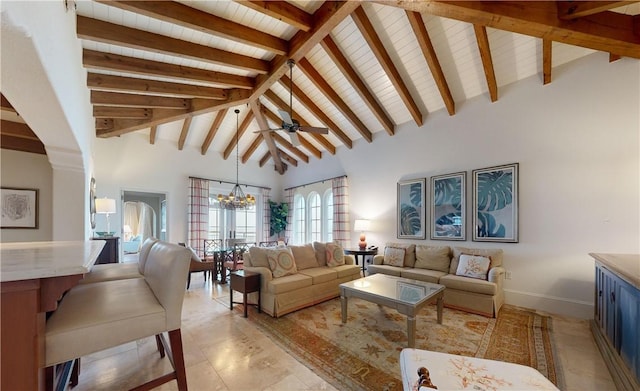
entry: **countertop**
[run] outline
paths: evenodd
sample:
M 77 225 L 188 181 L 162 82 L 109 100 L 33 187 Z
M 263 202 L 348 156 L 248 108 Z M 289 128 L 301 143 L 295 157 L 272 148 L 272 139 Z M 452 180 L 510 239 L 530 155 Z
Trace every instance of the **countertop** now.
M 608 269 L 615 273 L 638 289 L 640 289 L 640 254 L 615 254 L 593 253 L 588 253 Z
M 86 241 L 57 241 L 35 242 L 0 243 L 0 281 L 5 282 L 62 276 L 88 273 L 105 245 L 105 240 L 88 240 Z

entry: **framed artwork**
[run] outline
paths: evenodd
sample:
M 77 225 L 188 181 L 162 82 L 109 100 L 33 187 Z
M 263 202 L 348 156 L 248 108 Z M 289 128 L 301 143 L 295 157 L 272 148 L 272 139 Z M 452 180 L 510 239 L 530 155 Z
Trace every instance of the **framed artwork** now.
M 465 240 L 466 214 L 466 189 L 466 172 L 460 172 L 451 174 L 436 176 L 431 177 L 431 189 L 430 198 L 431 202 L 430 225 L 431 239 L 458 240 Z
M 31 229 L 38 229 L 38 189 L 0 188 L 1 212 L 1 217 L 0 228 L 9 228 L 14 229 L 18 228 Z
M 473 241 L 502 242 L 518 242 L 518 163 L 473 170 Z
M 397 216 L 398 238 L 422 239 L 426 239 L 425 218 L 425 188 L 426 180 L 423 178 L 412 180 L 402 181 L 398 182 L 397 189 Z

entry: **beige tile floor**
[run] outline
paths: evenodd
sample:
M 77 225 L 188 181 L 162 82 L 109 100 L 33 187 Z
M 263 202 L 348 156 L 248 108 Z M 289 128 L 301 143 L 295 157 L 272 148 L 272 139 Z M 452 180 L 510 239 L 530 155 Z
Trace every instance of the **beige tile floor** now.
M 229 295 L 228 286 L 203 281 L 202 274 L 192 275 L 191 289 L 186 293 L 183 309 L 183 321 L 182 330 L 189 389 L 193 391 L 224 390 L 336 390 L 276 345 L 249 322 L 236 312 L 230 311 L 228 305 Z M 79 385 L 73 391 L 90 390 L 117 390 L 128 389 L 169 371 L 170 365 L 167 359 L 160 360 L 153 337 L 94 354 L 83 358 Z M 616 390 L 593 339 L 587 321 L 553 315 L 553 325 L 558 358 L 563 369 L 566 390 Z M 162 390 L 176 390 L 176 382 L 171 381 L 158 389 Z M 249 317 L 255 309 L 249 308 Z

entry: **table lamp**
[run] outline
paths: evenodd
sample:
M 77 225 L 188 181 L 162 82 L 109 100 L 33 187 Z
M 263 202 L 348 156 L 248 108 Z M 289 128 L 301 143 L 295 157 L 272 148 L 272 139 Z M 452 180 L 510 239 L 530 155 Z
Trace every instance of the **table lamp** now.
M 115 213 L 116 213 L 116 204 L 115 199 L 102 198 L 95 199 L 96 214 L 105 214 L 106 216 L 107 228 L 106 235 L 111 236 L 112 234 L 110 230 L 110 222 L 109 215 Z
M 368 220 L 360 219 L 355 221 L 354 231 L 359 231 L 361 232 L 360 236 L 359 247 L 362 250 L 366 249 L 367 246 L 365 234 L 365 231 L 368 231 L 370 227 L 370 221 Z

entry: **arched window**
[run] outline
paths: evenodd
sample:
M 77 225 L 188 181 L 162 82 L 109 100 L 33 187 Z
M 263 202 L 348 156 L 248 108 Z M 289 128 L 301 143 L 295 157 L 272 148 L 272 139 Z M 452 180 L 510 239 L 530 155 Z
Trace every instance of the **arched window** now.
M 322 241 L 322 208 L 320 195 L 314 191 L 309 194 L 308 199 L 308 213 L 309 233 L 307 242 Z
M 333 193 L 331 188 L 325 191 L 323 198 L 323 228 L 323 240 L 327 242 L 333 242 Z
M 304 197 L 297 193 L 294 197 L 293 225 L 293 244 L 304 244 L 306 240 L 306 208 L 305 201 Z

